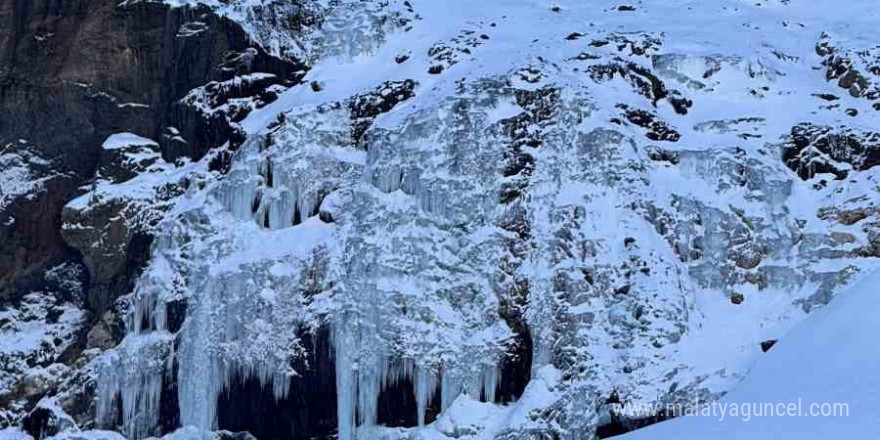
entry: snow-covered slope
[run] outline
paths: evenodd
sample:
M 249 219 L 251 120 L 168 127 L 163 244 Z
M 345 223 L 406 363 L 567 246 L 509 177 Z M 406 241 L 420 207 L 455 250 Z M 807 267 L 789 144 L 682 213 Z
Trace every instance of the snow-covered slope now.
M 774 412 L 747 416 L 727 416 L 722 419 L 719 407 L 716 416 L 698 416 L 684 417 L 661 423 L 622 437 L 629 440 L 666 439 L 698 439 L 801 440 L 837 438 L 844 439 L 863 439 L 880 437 L 880 418 L 876 410 L 880 404 L 880 378 L 872 372 L 880 370 L 880 347 L 876 340 L 880 325 L 876 317 L 880 310 L 880 271 L 864 277 L 844 292 L 830 305 L 798 325 L 757 362 L 744 381 L 722 399 L 718 404 L 745 407 L 755 404 L 772 404 Z M 784 410 L 777 413 L 777 404 L 784 404 Z M 788 404 L 796 404 L 790 413 Z M 846 404 L 835 409 L 834 404 Z

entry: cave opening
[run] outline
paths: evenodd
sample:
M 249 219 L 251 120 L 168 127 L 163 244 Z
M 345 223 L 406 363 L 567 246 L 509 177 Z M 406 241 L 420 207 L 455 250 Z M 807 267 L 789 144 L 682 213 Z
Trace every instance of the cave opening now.
M 418 405 L 415 393 L 414 383 L 412 377 L 403 377 L 386 385 L 379 395 L 377 403 L 377 425 L 389 427 L 396 427 L 409 428 L 418 426 Z M 442 404 L 439 384 L 437 384 L 431 398 L 427 403 L 425 414 L 425 424 L 432 423 L 440 413 Z
M 500 376 L 495 398 L 495 403 L 505 404 L 517 401 L 522 395 L 531 379 L 533 355 L 533 341 L 528 326 L 520 320 L 512 321 L 511 326 L 515 336 L 507 348 L 506 354 L 502 359 L 499 366 L 499 372 Z
M 171 374 L 164 374 L 162 380 L 162 386 L 160 394 L 158 425 L 161 433 L 166 434 L 172 432 L 181 426 L 180 421 L 180 411 L 178 393 L 178 385 L 177 381 L 178 373 L 178 364 L 175 360 L 172 365 L 172 370 Z
M 271 384 L 263 384 L 257 377 L 235 376 L 218 397 L 217 416 L 219 429 L 234 432 L 249 432 L 260 440 L 293 440 L 332 439 L 337 433 L 338 424 L 335 361 L 328 328 L 323 328 L 316 332 L 302 332 L 301 339 L 308 352 L 306 357 L 293 363 L 298 375 L 292 378 L 287 396 L 277 400 Z M 499 382 L 495 397 L 495 403 L 505 404 L 513 402 L 520 398 L 531 378 L 532 348 L 531 334 L 525 324 L 515 328 L 515 336 L 499 366 Z M 418 426 L 418 408 L 413 377 L 401 377 L 386 384 L 378 395 L 376 424 L 381 426 L 407 428 Z M 433 423 L 441 413 L 442 399 L 439 383 L 425 410 L 425 424 Z M 163 421 L 163 428 L 179 421 L 169 417 Z
M 237 376 L 219 396 L 217 417 L 219 429 L 235 432 L 247 431 L 260 440 L 296 440 L 329 439 L 334 437 L 337 429 L 337 401 L 335 372 L 328 330 L 322 329 L 314 333 L 303 331 L 300 337 L 308 351 L 307 358 L 294 361 L 294 369 L 300 374 L 291 378 L 289 392 L 285 398 L 276 400 L 271 384 L 263 385 L 258 378 Z

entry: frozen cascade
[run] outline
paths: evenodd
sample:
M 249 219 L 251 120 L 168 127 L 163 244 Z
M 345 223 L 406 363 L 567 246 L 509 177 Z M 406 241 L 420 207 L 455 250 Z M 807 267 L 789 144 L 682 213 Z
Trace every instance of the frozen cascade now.
M 858 253 L 859 226 L 844 228 L 815 216 L 817 206 L 839 201 L 829 190 L 817 190 L 827 201 L 798 195 L 773 147 L 764 143 L 788 132 L 788 121 L 766 111 L 797 102 L 772 94 L 733 102 L 731 116 L 768 116 L 765 140 L 733 134 L 717 139 L 691 126 L 732 103 L 711 98 L 715 90 L 761 90 L 777 65 L 796 64 L 805 74 L 813 61 L 769 63 L 733 56 L 675 58 L 677 30 L 667 36 L 672 44 L 631 57 L 613 44 L 581 53 L 553 50 L 536 57 L 547 39 L 531 45 L 506 26 L 486 30 L 472 9 L 448 10 L 454 29 L 439 23 L 436 43 L 431 14 L 419 14 L 414 33 L 433 40 L 405 37 L 389 42 L 413 44 L 413 62 L 396 68 L 389 79 L 418 79 L 414 97 L 376 117 L 366 136 L 353 146 L 351 93 L 366 93 L 385 77 L 391 47 L 381 49 L 385 29 L 398 21 L 369 12 L 383 2 L 342 2 L 317 35 L 312 59 L 332 53 L 358 59 L 355 67 L 377 70 L 355 78 L 333 70 L 348 66 L 315 64 L 314 76 L 323 93 L 293 89 L 241 122 L 251 139 L 236 152 L 227 174 L 209 178 L 175 209 L 170 222 L 184 231 L 160 226 L 147 275 L 138 282 L 123 344 L 103 358 L 97 403 L 101 421 L 112 420 L 118 403 L 130 438 L 154 435 L 164 377 L 177 370 L 181 421 L 205 429 L 218 428 L 218 397 L 235 379 L 254 378 L 281 400 L 290 393 L 291 359 L 303 352 L 296 332 L 331 327 L 340 440 L 372 438 L 368 431 L 383 419 L 378 412 L 393 385 L 412 384 L 417 424 L 423 426 L 434 398 L 445 411 L 462 394 L 485 401 L 508 400 L 510 386 L 501 387 L 499 361 L 514 331 L 530 331 L 529 353 L 535 378 L 558 366 L 567 386 L 552 391 L 566 396 L 554 412 L 583 419 L 585 427 L 572 426 L 575 438 L 590 438 L 594 402 L 620 383 L 635 402 L 666 395 L 669 381 L 697 391 L 725 389 L 715 372 L 728 364 L 692 356 L 677 343 L 702 343 L 703 324 L 795 320 L 780 304 L 799 301 L 808 294 L 805 283 L 837 284 L 831 272 L 850 261 L 824 255 Z M 680 131 L 683 141 L 652 157 L 641 125 L 606 123 L 621 117 L 619 103 L 644 108 Z M 700 99 L 687 118 L 667 112 L 667 100 L 645 99 L 631 81 L 642 70 L 672 97 Z M 746 295 L 763 290 L 730 322 L 725 308 L 702 317 L 700 307 L 734 287 Z M 445 75 L 417 76 L 425 52 L 451 55 Z M 755 342 L 723 337 L 715 351 L 743 364 L 742 346 L 757 351 Z M 594 85 L 586 75 L 554 72 L 587 72 L 605 64 L 629 79 Z M 182 328 L 170 334 L 168 304 L 172 298 L 189 307 Z M 466 22 L 468 31 L 492 39 L 465 50 L 468 38 L 449 39 Z M 608 29 L 591 29 L 580 44 L 607 38 L 642 39 L 635 34 L 604 35 Z M 270 143 L 252 132 L 282 112 Z M 840 236 L 823 243 L 813 230 L 832 231 Z M 526 281 L 525 299 L 507 287 Z M 701 88 L 677 89 L 692 76 Z M 583 23 L 567 22 L 568 12 L 555 16 L 583 32 Z M 730 333 L 742 338 L 756 332 L 748 328 Z M 834 154 L 848 154 L 832 137 Z M 506 190 L 515 183 L 515 200 L 508 200 Z M 826 154 L 812 146 L 804 157 Z M 506 37 L 519 55 L 507 54 Z M 437 11 L 428 1 L 417 7 Z M 776 289 L 782 283 L 798 289 Z
M 143 333 L 147 333 L 151 330 L 160 332 L 168 330 L 167 302 L 173 299 L 176 291 L 174 284 L 177 277 L 173 275 L 169 262 L 163 255 L 159 254 L 153 258 L 150 270 L 154 273 L 166 275 L 144 277 L 143 282 L 138 284 L 133 295 L 133 310 L 125 317 L 126 329 L 126 334 L 139 335 Z M 157 245 L 161 247 L 162 243 L 157 240 Z
M 403 380 L 411 380 L 417 405 L 418 426 L 424 426 L 426 413 L 429 403 L 437 391 L 438 379 L 431 367 L 418 364 L 410 359 L 394 359 L 385 349 L 368 346 L 378 339 L 373 337 L 378 326 L 358 317 L 352 318 L 351 312 L 348 318 L 334 325 L 333 340 L 336 365 L 336 375 L 339 428 L 339 440 L 350 440 L 358 438 L 370 438 L 370 429 L 376 426 L 378 403 L 381 392 Z M 498 365 L 479 365 L 476 372 L 455 367 L 451 364 L 440 369 L 441 398 L 443 411 L 463 392 L 478 400 L 494 402 L 499 379 Z
M 457 378 L 450 374 L 443 374 L 441 377 L 441 410 L 444 411 L 451 406 L 460 393 L 461 389 L 461 385 Z
M 178 363 L 178 376 L 180 415 L 182 424 L 209 430 L 217 428 L 217 400 L 219 395 L 236 378 L 257 378 L 263 386 L 272 387 L 276 399 L 285 398 L 289 391 L 290 378 L 293 374 L 289 360 L 290 347 L 297 348 L 289 340 L 295 337 L 298 326 L 295 318 L 276 323 L 292 332 L 287 341 L 279 341 L 285 348 L 276 345 L 258 346 L 251 352 L 242 348 L 263 334 L 269 334 L 268 323 L 260 319 L 246 323 L 244 310 L 251 310 L 255 316 L 260 303 L 246 293 L 253 290 L 252 273 L 241 273 L 215 280 L 202 271 L 190 274 L 189 281 L 197 283 L 203 288 L 193 290 L 186 321 L 180 331 L 178 352 L 174 353 L 174 335 L 167 331 L 166 301 L 174 295 L 176 283 L 166 253 L 173 255 L 181 250 L 174 233 L 155 242 L 159 249 L 149 271 L 144 274 L 133 297 L 132 309 L 126 318 L 127 335 L 119 348 L 103 358 L 97 368 L 104 380 L 100 381 L 97 396 L 97 420 L 108 425 L 114 421 L 115 397 L 121 399 L 122 417 L 127 435 L 136 440 L 151 435 L 159 417 L 159 402 L 164 375 L 172 374 L 175 359 Z
M 466 165 L 497 163 L 494 145 L 475 139 L 458 139 L 472 146 L 461 151 L 470 159 L 443 155 L 453 163 L 434 164 L 434 142 L 413 142 L 404 138 L 450 140 L 454 137 L 433 129 L 441 125 L 434 114 L 421 115 L 401 133 L 385 133 L 366 154 L 345 149 L 351 135 L 344 119 L 318 113 L 289 118 L 273 146 L 261 149 L 259 140 L 245 143 L 235 155 L 231 170 L 220 180 L 194 192 L 202 206 L 181 206 L 156 238 L 152 264 L 139 282 L 128 327 L 128 339 L 144 342 L 160 334 L 168 335 L 165 303 L 172 298 L 186 299 L 186 318 L 177 334 L 177 353 L 167 353 L 176 362 L 180 423 L 207 430 L 218 428 L 218 397 L 235 380 L 255 378 L 281 400 L 290 393 L 291 359 L 304 353 L 297 332 L 329 325 L 336 372 L 338 439 L 371 438 L 369 431 L 378 423 L 380 395 L 391 386 L 410 383 L 415 400 L 415 422 L 424 426 L 431 402 L 440 394 L 442 411 L 463 394 L 477 400 L 495 402 L 500 376 L 499 361 L 512 334 L 497 314 L 499 302 L 490 280 L 497 274 L 505 232 L 497 227 L 501 213 L 497 208 L 500 169 Z M 155 423 L 156 408 L 143 398 L 122 396 L 131 409 L 130 421 L 143 414 L 145 428 L 133 437 L 143 437 Z M 124 379 L 145 394 L 148 387 L 161 391 L 161 380 L 149 383 L 129 371 Z M 309 218 L 325 208 L 332 211 L 332 222 Z M 132 356 L 150 356 L 145 349 Z
M 263 386 L 271 386 L 277 400 L 286 397 L 289 390 L 290 377 L 296 373 L 291 369 L 287 349 L 275 346 L 266 347 L 256 343 L 259 331 L 269 331 L 269 324 L 259 318 L 254 318 L 241 310 L 254 310 L 247 293 L 252 282 L 246 272 L 219 279 L 209 279 L 193 310 L 189 310 L 187 320 L 182 330 L 180 346 L 179 398 L 182 424 L 210 430 L 217 428 L 217 398 L 222 391 L 229 386 L 234 378 L 257 378 Z M 289 322 L 288 331 L 295 334 L 296 322 Z
M 96 399 L 96 420 L 99 424 L 112 425 L 117 416 L 116 398 L 121 402 L 122 417 L 125 433 L 129 438 L 138 439 L 152 435 L 160 414 L 160 400 L 163 383 L 174 372 L 174 334 L 167 332 L 167 316 L 165 303 L 174 290 L 170 285 L 174 277 L 168 275 L 167 260 L 159 254 L 153 261 L 148 274 L 157 276 L 145 276 L 133 294 L 132 309 L 125 318 L 126 335 L 117 349 L 100 358 L 96 369 L 102 379 L 97 382 Z M 157 247 L 168 242 L 157 239 Z
M 143 329 L 143 323 L 151 324 L 158 331 L 165 330 L 167 318 L 163 300 L 160 299 L 161 291 L 156 288 L 159 286 L 145 285 L 145 287 L 140 289 L 135 293 L 134 310 L 126 318 L 126 334 L 138 335 L 144 330 L 150 330 L 149 328 Z
M 483 400 L 490 402 L 494 402 L 496 399 L 496 393 L 500 378 L 499 371 L 496 366 L 489 366 L 483 365 L 483 370 L 481 375 L 482 379 L 481 387 L 483 395 Z
M 462 394 L 466 394 L 473 399 L 494 403 L 499 379 L 499 371 L 497 365 L 479 365 L 470 368 L 452 367 L 445 364 L 440 378 L 441 392 L 441 409 L 445 411 Z
M 350 353 L 349 347 L 355 347 L 356 340 L 351 332 L 337 326 L 333 332 L 333 341 L 335 360 L 337 395 L 338 440 L 351 440 L 355 438 L 354 431 L 356 424 L 355 418 L 357 381 L 353 370 L 355 366 L 353 353 Z
M 250 219 L 254 217 L 254 211 L 255 199 L 259 193 L 258 188 L 260 184 L 260 179 L 257 175 L 240 170 L 234 170 L 216 191 L 223 204 L 232 214 L 234 218 L 242 220 L 246 219 Z
M 311 216 L 316 215 L 325 191 L 320 184 L 310 185 L 309 176 L 301 176 L 273 162 L 275 150 L 260 151 L 260 161 L 252 160 L 245 166 L 232 172 L 229 179 L 216 190 L 217 196 L 228 210 L 233 213 L 234 218 L 241 220 L 252 219 L 263 228 L 275 230 L 298 225 Z
M 126 338 L 117 351 L 102 359 L 100 370 L 101 377 L 96 392 L 96 421 L 111 426 L 116 416 L 116 399 L 121 399 L 122 417 L 126 435 L 131 438 L 138 439 L 150 436 L 158 420 L 163 377 L 172 371 L 173 354 L 173 337 L 166 332 L 156 332 L 143 336 L 132 335 Z

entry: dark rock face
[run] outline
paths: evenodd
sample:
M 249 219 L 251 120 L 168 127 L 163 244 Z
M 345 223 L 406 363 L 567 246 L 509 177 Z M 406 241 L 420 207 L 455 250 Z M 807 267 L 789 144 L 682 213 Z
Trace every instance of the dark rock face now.
M 517 272 L 528 252 L 529 242 L 532 236 L 530 220 L 526 210 L 516 202 L 529 192 L 536 159 L 533 152 L 543 145 L 545 135 L 542 131 L 552 120 L 557 111 L 561 97 L 559 88 L 544 87 L 533 91 L 515 90 L 516 103 L 526 111 L 502 122 L 502 130 L 508 141 L 504 157 L 505 164 L 503 175 L 509 179 L 502 188 L 499 203 L 511 206 L 510 214 L 500 226 L 506 230 L 512 232 L 514 236 L 505 240 L 505 252 L 499 272 L 499 281 L 497 294 L 499 301 L 499 314 L 515 335 L 507 347 L 507 352 L 500 365 L 500 378 L 495 400 L 500 403 L 513 402 L 520 398 L 531 378 L 531 368 L 533 357 L 533 342 L 524 312 L 529 301 L 530 283 Z
M 664 82 L 649 69 L 635 63 L 616 58 L 613 62 L 601 64 L 595 64 L 588 67 L 587 71 L 590 77 L 598 83 L 605 83 L 617 77 L 621 78 L 629 82 L 635 92 L 643 96 L 650 101 L 655 108 L 660 100 L 666 100 L 674 109 L 677 114 L 685 115 L 693 104 L 691 100 L 685 99 L 679 91 L 667 88 Z
M 75 180 L 65 175 L 54 175 L 45 183 L 45 188 L 32 197 L 22 197 L 17 199 L 0 212 L 0 302 L 17 299 L 27 292 L 31 279 L 39 277 L 40 270 L 51 266 L 64 260 L 64 254 L 71 249 L 65 245 L 60 234 L 61 210 L 64 205 L 75 193 Z
M 103 178 L 115 183 L 121 183 L 131 179 L 145 171 L 159 160 L 158 144 L 141 144 L 133 143 L 133 144 L 111 149 L 102 149 L 100 153 L 99 163 L 97 173 Z
M 838 179 L 844 179 L 850 171 L 862 171 L 880 165 L 880 133 L 863 131 L 848 127 L 818 126 L 804 122 L 792 128 L 788 143 L 784 146 L 782 159 L 788 167 L 797 173 L 802 179 L 807 180 L 818 174 L 831 173 Z
M 601 439 L 609 438 L 621 435 L 654 424 L 661 422 L 670 418 L 670 417 L 663 413 L 653 416 L 634 419 L 613 416 L 610 421 L 597 427 L 596 430 L 596 438 Z
M 52 409 L 44 407 L 38 407 L 28 414 L 22 422 L 22 428 L 35 439 L 38 440 L 58 434 L 63 431 L 74 427 L 75 425 L 72 419 L 71 419 L 59 411 L 53 411 Z
M 508 403 L 517 401 L 522 395 L 531 378 L 533 354 L 533 343 L 529 329 L 520 315 L 506 318 L 508 323 L 516 335 L 513 341 L 509 346 L 506 357 L 501 361 L 500 370 L 500 377 L 496 397 L 496 403 Z
M 0 380 L 3 386 L 0 390 L 0 409 L 15 411 L 23 410 L 28 411 L 46 394 L 56 391 L 67 373 L 67 366 L 79 355 L 84 347 L 87 315 L 80 309 L 84 299 L 84 286 L 89 282 L 86 268 L 76 260 L 76 255 L 64 254 L 61 263 L 45 271 L 40 271 L 24 280 L 19 289 L 28 293 L 5 304 L 0 308 L 5 312 L 0 320 L 0 328 L 5 336 L 14 330 L 25 327 L 40 328 L 34 340 L 24 342 L 19 350 L 0 352 Z M 34 367 L 44 370 L 33 372 Z
M 639 109 L 632 109 L 622 103 L 616 106 L 623 111 L 623 115 L 627 121 L 645 129 L 645 134 L 646 138 L 655 141 L 678 142 L 682 136 L 679 133 L 656 115 L 650 112 Z
M 380 393 L 377 404 L 377 424 L 392 427 L 414 427 L 418 425 L 418 412 L 413 381 L 407 377 L 390 384 Z M 440 390 L 436 389 L 426 409 L 425 423 L 432 423 L 441 410 L 441 397 Z
M 771 340 L 766 340 L 760 343 L 762 351 L 766 353 L 767 352 L 776 344 L 777 340 Z
M 505 134 L 510 140 L 504 157 L 505 167 L 503 172 L 505 177 L 513 177 L 509 181 L 504 183 L 499 201 L 504 204 L 509 204 L 521 197 L 524 190 L 528 187 L 531 175 L 534 170 L 535 160 L 530 150 L 540 147 L 542 143 L 542 133 L 528 130 L 531 124 L 546 124 L 552 115 L 554 109 L 560 98 L 559 89 L 546 87 L 535 91 L 516 90 L 516 103 L 528 111 L 501 122 Z M 528 238 L 528 225 L 524 225 L 517 219 L 512 218 L 510 227 L 516 229 L 517 234 L 524 240 Z
M 826 79 L 837 83 L 838 87 L 845 90 L 854 98 L 863 98 L 874 102 L 873 106 L 874 110 L 880 110 L 880 89 L 876 84 L 876 80 L 880 75 L 880 48 L 876 47 L 867 48 L 852 53 L 835 46 L 835 41 L 827 34 L 823 33 L 815 49 L 817 54 L 824 58 L 822 63 L 825 68 Z
M 374 90 L 354 97 L 349 103 L 352 122 L 352 139 L 355 144 L 361 147 L 365 144 L 362 138 L 373 122 L 376 117 L 391 110 L 397 105 L 415 96 L 414 91 L 416 85 L 415 81 L 409 80 L 402 81 L 389 81 L 382 84 Z
M 248 432 L 244 431 L 235 433 L 228 431 L 222 430 L 216 432 L 220 440 L 259 440 Z
M 91 179 L 101 161 L 101 142 L 114 132 L 130 132 L 162 142 L 162 153 L 169 161 L 184 156 L 198 159 L 211 147 L 230 140 L 235 131 L 229 124 L 203 120 L 202 116 L 182 109 L 177 102 L 192 89 L 211 81 L 251 72 L 270 72 L 281 81 L 302 68 L 299 64 L 276 59 L 253 47 L 241 27 L 202 8 L 171 8 L 161 3 L 139 2 L 123 5 L 111 0 L 66 0 L 48 3 L 9 1 L 0 5 L 0 115 L 0 145 L 22 138 L 42 157 L 51 162 L 58 177 L 47 182 L 45 190 L 24 200 L 16 200 L 1 214 L 31 220 L 0 227 L 4 239 L 0 244 L 0 284 L 3 297 L 10 297 L 9 287 L 19 278 L 47 264 L 66 248 L 60 233 L 61 207 L 78 193 L 78 188 Z M 170 130 L 181 134 L 175 137 L 161 136 Z

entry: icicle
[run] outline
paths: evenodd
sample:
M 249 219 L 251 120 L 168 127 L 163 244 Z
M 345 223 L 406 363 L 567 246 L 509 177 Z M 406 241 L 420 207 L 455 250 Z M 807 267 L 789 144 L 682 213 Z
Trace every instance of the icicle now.
M 417 188 L 416 196 L 420 207 L 423 211 L 438 217 L 447 217 L 448 195 L 450 191 L 446 184 L 440 183 L 433 183 L 429 189 L 423 182 Z
M 413 378 L 414 364 L 411 360 L 407 359 L 393 360 L 386 357 L 381 360 L 382 379 L 381 380 L 381 389 L 384 390 L 390 386 L 394 386 L 400 383 L 401 381 Z
M 241 220 L 249 219 L 253 216 L 254 210 L 254 205 L 258 203 L 256 199 L 258 194 L 258 178 L 244 170 L 236 170 L 215 191 L 216 196 L 221 202 L 232 214 L 234 218 Z
M 334 323 L 332 343 L 335 353 L 337 389 L 338 433 L 338 440 L 369 439 L 374 438 L 373 431 L 378 419 L 378 402 L 381 391 L 385 386 L 395 384 L 404 378 L 411 377 L 414 368 L 412 362 L 408 360 L 393 362 L 384 355 L 384 347 L 373 343 L 377 339 L 373 336 L 379 332 L 378 310 L 374 302 L 360 311 L 367 319 L 362 318 L 359 314 L 344 316 Z
M 543 367 L 551 363 L 552 355 L 552 349 L 553 333 L 551 320 L 548 317 L 554 316 L 555 313 L 552 306 L 553 300 L 545 294 L 535 294 L 530 295 L 531 306 L 527 318 L 529 325 L 529 330 L 533 345 L 533 349 L 531 369 L 531 375 L 533 379 L 539 370 Z M 541 279 L 536 281 L 536 285 L 532 292 L 550 292 L 553 290 L 547 279 Z
M 381 371 L 381 362 L 360 362 L 357 376 L 358 394 L 358 420 L 359 424 L 358 433 L 358 438 L 366 438 L 361 436 L 361 432 L 368 434 L 371 429 L 376 425 L 378 413 L 378 398 L 381 391 L 382 372 Z
M 255 214 L 256 213 L 258 212 L 262 203 L 262 191 L 261 189 L 257 189 L 255 196 L 254 196 L 251 208 L 251 212 Z
M 289 226 L 291 221 L 291 209 L 289 199 L 289 197 L 286 197 L 286 193 L 282 193 L 282 196 L 278 199 L 273 200 L 271 204 L 267 208 L 269 213 L 268 228 L 271 229 L 278 229 Z
M 488 365 L 485 364 L 463 370 L 445 364 L 441 372 L 441 410 L 444 411 L 450 407 L 460 394 L 465 393 L 473 399 L 494 403 L 497 395 L 497 391 L 500 374 L 497 364 Z M 433 396 L 429 394 L 424 398 L 426 402 Z M 417 390 L 417 404 L 421 398 Z M 420 380 L 419 371 L 417 371 L 416 380 Z M 436 387 L 436 383 L 427 385 Z
M 431 370 L 426 367 L 420 367 L 415 369 L 414 392 L 417 401 L 418 423 L 420 427 L 425 425 L 425 420 L 428 404 L 433 399 L 437 386 L 437 379 Z
M 372 184 L 381 191 L 386 193 L 390 193 L 396 191 L 401 188 L 403 180 L 403 174 L 399 166 L 392 166 L 391 169 L 375 169 L 372 175 Z
M 148 333 L 152 330 L 159 331 L 167 331 L 167 319 L 166 300 L 162 295 L 168 287 L 162 284 L 157 285 L 149 279 L 139 285 L 133 296 L 133 309 L 131 313 L 127 314 L 125 318 L 126 330 L 126 334 L 130 334 L 139 335 L 143 333 Z M 164 261 L 161 257 L 157 257 L 153 264 L 157 267 L 162 265 Z
M 297 210 L 300 216 L 300 223 L 308 219 L 311 214 L 313 210 L 314 202 L 314 194 L 310 194 L 312 195 L 302 197 L 300 198 Z
M 441 411 L 446 411 L 460 394 L 461 392 L 461 383 L 459 378 L 455 377 L 450 370 L 445 365 L 441 374 Z
M 484 365 L 482 373 L 482 395 L 486 402 L 494 403 L 496 398 L 496 394 L 499 378 L 499 371 L 497 365 Z
M 408 169 L 404 172 L 403 172 L 401 184 L 401 190 L 406 194 L 414 196 L 418 194 L 422 185 L 422 183 L 420 179 L 421 173 L 420 171 L 413 169 Z
M 350 349 L 355 347 L 356 342 L 351 332 L 346 329 L 342 323 L 335 323 L 332 334 L 332 344 L 334 348 L 337 395 L 338 435 L 338 440 L 354 440 L 356 422 L 355 415 L 357 391 L 357 385 L 354 374 L 354 363 Z
M 479 401 L 481 399 L 483 380 L 482 367 L 477 367 L 479 370 L 470 369 L 464 381 L 464 392 L 469 395 L 473 399 Z
M 227 280 L 219 280 L 207 283 L 182 331 L 180 346 L 180 360 L 178 378 L 178 396 L 180 407 L 180 415 L 182 426 L 191 425 L 204 430 L 216 430 L 217 396 L 228 383 L 229 378 L 233 373 L 214 350 L 223 342 L 234 340 L 238 329 L 233 315 L 239 311 L 237 305 L 221 293 L 246 291 L 247 281 L 239 277 L 233 277 Z

